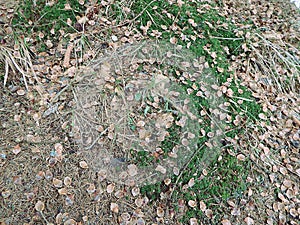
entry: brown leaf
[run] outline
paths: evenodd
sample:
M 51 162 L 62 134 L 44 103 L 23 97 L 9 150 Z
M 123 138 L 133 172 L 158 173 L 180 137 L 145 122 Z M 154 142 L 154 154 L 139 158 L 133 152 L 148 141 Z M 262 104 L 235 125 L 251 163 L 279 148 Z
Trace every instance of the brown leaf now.
M 205 212 L 206 208 L 206 204 L 202 201 L 200 201 L 200 210 L 203 212 Z
M 80 161 L 79 164 L 80 167 L 84 169 L 87 169 L 88 167 L 88 165 L 86 161 Z
M 89 184 L 89 187 L 87 188 L 87 192 L 90 194 L 94 193 L 96 190 L 95 185 L 93 184 Z
M 157 207 L 157 216 L 159 217 L 163 217 L 164 216 L 164 212 L 163 208 L 159 207 Z
M 19 154 L 21 152 L 21 148 L 19 144 L 15 146 L 12 151 L 15 155 Z
M 237 157 L 237 159 L 241 161 L 245 161 L 245 155 L 241 154 L 238 154 Z
M 67 195 L 67 189 L 65 188 L 60 188 L 62 189 L 58 189 L 58 193 L 61 195 Z
M 72 179 L 69 177 L 65 177 L 64 179 L 64 183 L 66 186 L 70 186 L 72 182 Z
M 251 225 L 254 224 L 254 220 L 250 217 L 246 217 L 244 220 L 247 225 Z
M 35 207 L 36 211 L 41 212 L 43 211 L 45 206 L 43 202 L 39 200 L 35 205 Z
M 197 202 L 193 200 L 189 200 L 188 203 L 189 206 L 193 208 L 197 206 Z
M 198 225 L 199 224 L 196 218 L 190 218 L 190 225 Z
M 111 203 L 110 208 L 111 211 L 115 213 L 118 213 L 119 211 L 119 209 L 118 204 L 114 203 Z
M 62 187 L 63 183 L 62 180 L 56 179 L 58 178 L 53 178 L 53 181 L 52 182 L 55 187 Z
M 134 197 L 140 194 L 140 189 L 138 187 L 134 187 L 131 192 L 132 192 L 132 194 Z
M 189 188 L 190 187 L 193 187 L 195 184 L 195 179 L 193 178 L 191 178 L 188 183 Z
M 65 221 L 64 224 L 65 225 L 77 225 L 77 222 L 73 219 L 69 219 Z
M 223 219 L 221 222 L 222 225 L 231 225 L 231 222 L 227 219 Z
M 209 218 L 212 218 L 213 214 L 212 210 L 208 209 L 205 211 L 205 215 Z
M 108 185 L 107 188 L 107 193 L 112 193 L 114 190 L 115 186 L 116 185 L 112 183 Z

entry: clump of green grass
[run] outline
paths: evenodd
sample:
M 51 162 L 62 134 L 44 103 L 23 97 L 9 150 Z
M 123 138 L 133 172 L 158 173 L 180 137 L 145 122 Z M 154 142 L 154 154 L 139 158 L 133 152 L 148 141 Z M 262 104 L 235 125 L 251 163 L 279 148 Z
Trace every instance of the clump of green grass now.
M 76 17 L 81 15 L 85 12 L 85 7 L 76 0 L 60 0 L 51 5 L 48 1 L 44 0 L 33 2 L 35 1 L 29 0 L 23 0 L 20 5 L 16 12 L 15 16 L 12 21 L 12 24 L 15 30 L 22 32 L 30 32 L 30 33 L 39 31 L 43 32 L 45 36 L 50 35 L 50 30 L 53 29 L 55 33 L 62 29 L 66 29 L 73 32 L 77 30 L 73 27 L 68 25 L 66 20 L 70 19 L 73 24 L 77 22 Z M 70 8 L 66 7 L 68 3 Z

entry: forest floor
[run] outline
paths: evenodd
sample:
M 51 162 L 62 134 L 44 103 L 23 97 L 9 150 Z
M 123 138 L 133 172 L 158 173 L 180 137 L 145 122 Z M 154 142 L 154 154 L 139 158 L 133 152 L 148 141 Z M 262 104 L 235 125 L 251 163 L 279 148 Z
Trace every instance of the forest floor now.
M 60 0 L 42 1 L 25 0 L 21 1 L 0 1 L 0 161 L 0 225 L 37 224 L 139 224 L 224 224 L 299 224 L 300 214 L 299 180 L 300 171 L 300 14 L 295 5 L 285 0 L 251 0 L 247 1 L 225 0 L 190 1 L 184 0 L 161 1 L 157 0 L 102 1 L 90 0 Z

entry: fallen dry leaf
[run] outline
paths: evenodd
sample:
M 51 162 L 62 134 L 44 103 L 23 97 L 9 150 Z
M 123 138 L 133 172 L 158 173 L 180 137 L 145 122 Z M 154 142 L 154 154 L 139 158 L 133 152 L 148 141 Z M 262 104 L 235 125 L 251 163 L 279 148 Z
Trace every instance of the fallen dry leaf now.
M 84 169 L 88 169 L 88 165 L 86 161 L 80 161 L 79 164 L 80 167 Z
M 115 188 L 115 184 L 112 183 L 108 185 L 106 191 L 107 189 L 107 193 L 112 193 L 113 192 Z
M 15 146 L 14 147 L 12 151 L 15 155 L 19 154 L 21 152 L 21 148 L 19 144 Z
M 35 205 L 35 207 L 36 211 L 41 212 L 44 210 L 45 206 L 43 202 L 39 200 Z
M 193 208 L 197 206 L 197 202 L 193 200 L 189 200 L 188 203 L 189 206 Z
M 67 176 L 67 177 L 64 178 L 64 185 L 69 186 L 71 185 L 72 181 L 72 179 L 71 178 Z
M 164 208 L 159 207 L 158 206 L 156 211 L 157 213 L 158 218 L 159 217 L 163 217 L 165 213 L 163 209 Z
M 231 224 L 230 220 L 226 219 L 223 219 L 221 222 L 222 225 L 231 225 Z
M 110 208 L 111 211 L 115 213 L 118 213 L 119 211 L 119 207 L 117 203 L 111 203 Z
M 244 220 L 247 225 L 251 225 L 254 224 L 254 220 L 250 217 L 246 217 Z
M 62 180 L 55 178 L 53 178 L 52 182 L 54 186 L 59 188 L 63 186 L 63 184 Z
M 197 219 L 195 218 L 190 218 L 190 225 L 198 225 L 199 224 Z

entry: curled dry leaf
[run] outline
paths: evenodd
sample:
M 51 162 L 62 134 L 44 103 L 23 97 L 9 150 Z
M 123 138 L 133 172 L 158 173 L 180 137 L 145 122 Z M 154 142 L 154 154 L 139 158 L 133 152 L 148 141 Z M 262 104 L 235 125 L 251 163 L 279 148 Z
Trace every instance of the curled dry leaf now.
M 35 207 L 36 211 L 41 212 L 43 211 L 45 206 L 43 202 L 39 200 L 35 205 Z
M 125 196 L 125 192 L 122 190 L 117 190 L 114 195 L 115 195 L 115 197 L 119 198 L 119 199 Z
M 107 193 L 112 193 L 114 190 L 115 186 L 116 185 L 112 183 L 108 185 L 106 191 L 107 189 Z
M 107 175 L 107 174 L 106 170 L 100 170 L 98 173 L 98 178 L 100 182 L 106 179 Z
M 11 195 L 11 191 L 10 190 L 6 190 L 6 191 L 1 192 L 1 194 L 3 198 L 7 198 Z
M 188 185 L 190 188 L 194 186 L 195 184 L 195 179 L 193 178 L 191 178 L 188 183 Z
M 83 222 L 86 222 L 87 224 L 88 220 L 88 216 L 83 216 L 82 218 Z
M 72 205 L 74 202 L 74 195 L 70 194 L 66 196 L 65 200 L 65 204 L 68 206 Z
M 61 195 L 67 195 L 67 193 L 68 193 L 66 188 L 60 188 L 62 189 L 58 189 L 58 193 Z
M 205 211 L 205 215 L 209 218 L 212 218 L 213 214 L 212 210 L 208 209 Z
M 15 146 L 14 147 L 12 151 L 15 155 L 19 154 L 21 152 L 21 148 L 19 144 Z
M 171 183 L 171 179 L 170 178 L 166 178 L 164 181 L 164 182 L 167 186 Z
M 267 120 L 267 118 L 265 114 L 264 113 L 260 113 L 258 116 L 259 118 L 263 120 Z
M 131 189 L 133 190 L 131 191 L 133 196 L 135 197 L 136 196 L 140 194 L 140 191 L 139 187 L 135 187 Z
M 164 212 L 163 208 L 159 207 L 157 209 L 157 216 L 162 218 L 164 216 Z
M 53 178 L 52 182 L 55 187 L 62 187 L 63 185 L 63 184 L 62 180 L 56 179 L 58 178 Z
M 254 220 L 250 217 L 246 217 L 244 220 L 247 225 L 251 225 L 254 224 Z
M 87 192 L 90 194 L 94 193 L 96 189 L 94 184 L 89 184 L 89 187 L 87 188 Z
M 289 209 L 291 210 L 289 211 L 291 216 L 293 217 L 297 217 L 298 213 L 296 209 L 295 208 L 291 208 L 293 209 Z M 299 211 L 300 211 L 300 210 L 299 209 Z
M 145 122 L 143 121 L 138 121 L 136 125 L 138 127 L 144 127 L 145 126 Z
M 239 216 L 241 214 L 240 209 L 236 208 L 233 208 L 231 212 L 231 215 L 235 216 Z
M 170 40 L 171 45 L 172 44 L 176 44 L 177 43 L 177 39 L 175 37 L 171 37 Z
M 237 159 L 241 161 L 245 161 L 245 157 L 246 159 L 245 155 L 241 154 L 238 154 L 237 157 Z
M 197 202 L 193 200 L 189 200 L 188 203 L 189 206 L 193 208 L 197 206 Z
M 223 219 L 221 222 L 222 225 L 231 225 L 231 222 L 227 219 Z
M 288 188 L 292 186 L 292 181 L 287 179 L 286 178 L 283 182 L 283 185 Z
M 115 213 L 118 213 L 119 212 L 119 208 L 118 204 L 114 203 L 111 203 L 110 208 L 111 211 Z
M 198 222 L 196 218 L 190 218 L 190 225 L 198 225 Z
M 88 163 L 87 165 L 86 161 L 80 161 L 79 164 L 80 167 L 84 169 L 87 169 L 88 167 Z
M 21 96 L 25 95 L 26 92 L 22 89 L 19 89 L 17 92 L 18 95 Z
M 72 181 L 72 179 L 71 178 L 67 176 L 67 177 L 64 178 L 64 185 L 69 186 L 71 185 Z
M 136 206 L 140 208 L 141 206 L 142 208 L 143 203 L 143 199 L 141 198 L 137 198 L 135 201 Z
M 70 66 L 70 59 L 73 48 L 74 47 L 73 44 L 69 44 L 65 53 L 63 64 L 64 67 L 66 68 Z
M 65 221 L 64 224 L 65 225 L 77 225 L 77 222 L 73 219 L 69 219 Z
M 202 201 L 200 201 L 200 210 L 203 212 L 205 212 L 206 208 L 206 204 Z
M 50 170 L 46 170 L 45 175 L 45 179 L 48 180 L 52 179 L 53 178 L 53 174 L 52 173 Z

